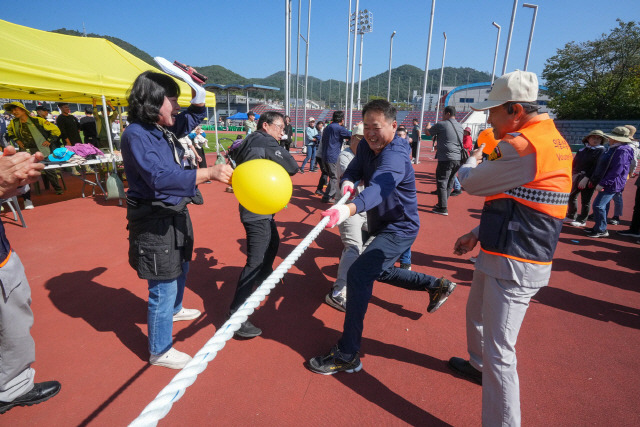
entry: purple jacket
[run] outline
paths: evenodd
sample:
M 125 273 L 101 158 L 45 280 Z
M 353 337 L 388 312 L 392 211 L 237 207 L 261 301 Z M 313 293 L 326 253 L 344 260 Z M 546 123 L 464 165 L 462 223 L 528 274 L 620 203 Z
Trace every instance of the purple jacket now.
M 612 193 L 620 192 L 624 189 L 627 179 L 631 162 L 634 155 L 634 151 L 632 147 L 628 145 L 621 145 L 619 146 L 610 148 L 610 150 L 614 150 L 610 164 L 599 183 L 603 188 L 605 192 Z

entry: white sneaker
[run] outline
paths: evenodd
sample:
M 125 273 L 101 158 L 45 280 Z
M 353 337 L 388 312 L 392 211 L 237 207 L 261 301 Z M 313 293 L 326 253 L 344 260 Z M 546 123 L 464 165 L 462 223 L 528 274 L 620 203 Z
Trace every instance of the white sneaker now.
M 173 316 L 173 322 L 180 321 L 188 320 L 192 320 L 198 318 L 201 314 L 200 310 L 194 309 L 190 309 L 182 308 L 178 313 Z
M 34 206 L 31 200 L 25 199 L 24 202 L 24 209 L 27 210 L 34 209 Z
M 166 367 L 172 369 L 182 369 L 192 358 L 187 354 L 179 351 L 173 348 L 171 348 L 166 352 L 160 355 L 151 355 L 149 361 L 151 365 Z

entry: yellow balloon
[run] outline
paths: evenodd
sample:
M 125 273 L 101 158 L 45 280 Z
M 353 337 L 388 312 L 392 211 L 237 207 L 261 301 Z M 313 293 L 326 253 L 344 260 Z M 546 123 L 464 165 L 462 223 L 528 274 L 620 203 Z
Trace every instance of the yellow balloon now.
M 266 215 L 274 214 L 284 208 L 290 200 L 292 193 L 292 182 L 290 177 L 283 167 L 275 162 L 265 159 L 254 159 L 241 164 L 234 171 L 232 178 L 232 184 L 234 193 L 240 204 L 253 213 Z

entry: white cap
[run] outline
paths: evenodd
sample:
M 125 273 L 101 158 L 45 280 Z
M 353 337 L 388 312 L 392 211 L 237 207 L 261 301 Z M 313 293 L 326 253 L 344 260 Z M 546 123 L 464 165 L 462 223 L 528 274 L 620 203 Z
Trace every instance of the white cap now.
M 536 74 L 531 72 L 518 70 L 506 74 L 495 80 L 487 101 L 480 102 L 470 105 L 471 109 L 478 111 L 486 110 L 512 101 L 517 102 L 527 102 L 536 103 L 538 95 L 538 80 Z
M 315 122 L 315 119 L 313 117 L 309 117 L 308 122 Z

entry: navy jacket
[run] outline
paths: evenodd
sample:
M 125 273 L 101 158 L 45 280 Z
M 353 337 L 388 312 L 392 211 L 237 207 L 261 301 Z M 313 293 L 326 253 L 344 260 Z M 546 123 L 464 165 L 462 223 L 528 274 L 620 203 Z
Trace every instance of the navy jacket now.
M 354 200 L 358 213 L 367 211 L 368 231 L 373 235 L 383 232 L 392 232 L 404 237 L 417 236 L 420 225 L 417 206 L 417 199 L 414 170 L 411 163 L 410 148 L 406 141 L 396 136 L 377 156 L 365 141 L 359 144 L 356 155 L 349 165 L 343 176 L 341 181 L 348 180 L 354 183 L 361 180 L 365 188 Z
M 337 122 L 333 122 L 324 128 L 322 136 L 322 153 L 320 156 L 326 163 L 337 163 L 340 152 L 342 148 L 343 140 L 351 138 L 351 133 Z

